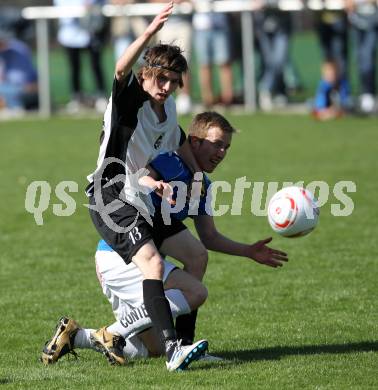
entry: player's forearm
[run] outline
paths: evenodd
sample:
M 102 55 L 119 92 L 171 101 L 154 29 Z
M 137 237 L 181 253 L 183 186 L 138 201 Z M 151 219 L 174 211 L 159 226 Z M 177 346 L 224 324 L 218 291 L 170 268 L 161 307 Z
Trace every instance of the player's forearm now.
M 129 73 L 139 57 L 147 45 L 149 41 L 153 35 L 148 32 L 144 32 L 143 34 L 132 43 L 118 60 L 116 64 L 115 73 L 117 80 L 121 80 L 123 78 Z
M 239 256 L 243 257 L 246 256 L 246 253 L 248 246 L 244 244 L 234 241 L 224 236 L 218 232 L 217 232 L 207 237 L 201 237 L 201 240 L 207 249 L 210 250 L 235 256 Z

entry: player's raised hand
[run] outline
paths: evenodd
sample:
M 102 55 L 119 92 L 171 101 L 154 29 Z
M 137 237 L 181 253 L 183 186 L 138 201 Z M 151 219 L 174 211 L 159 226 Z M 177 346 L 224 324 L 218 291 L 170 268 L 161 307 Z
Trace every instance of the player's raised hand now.
M 163 26 L 165 22 L 166 22 L 173 11 L 174 2 L 170 1 L 163 9 L 153 20 L 147 28 L 145 32 L 151 36 L 152 36 L 158 32 Z
M 276 249 L 271 248 L 265 245 L 272 241 L 272 237 L 263 240 L 261 240 L 251 245 L 250 246 L 248 252 L 248 257 L 249 257 L 259 263 L 265 265 L 276 268 L 277 267 L 282 267 L 283 263 L 289 261 L 286 253 Z

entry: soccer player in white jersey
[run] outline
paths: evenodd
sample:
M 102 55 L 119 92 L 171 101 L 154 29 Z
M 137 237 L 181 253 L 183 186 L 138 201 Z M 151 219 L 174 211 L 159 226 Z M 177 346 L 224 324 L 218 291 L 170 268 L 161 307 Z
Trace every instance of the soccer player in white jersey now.
M 172 256 L 185 264 L 186 257 L 199 259 L 201 264 L 201 257 L 207 259 L 207 249 L 232 255 L 246 257 L 264 265 L 276 268 L 281 266 L 287 259 L 287 255 L 282 251 L 270 248 L 266 245 L 272 238 L 259 241 L 253 244 L 246 244 L 234 241 L 218 232 L 214 223 L 210 207 L 205 205 L 209 201 L 208 192 L 211 183 L 205 175 L 199 202 L 197 215 L 192 216 L 202 243 L 192 235 L 182 222 L 189 215 L 189 200 L 185 203 L 184 207 L 171 214 L 172 220 L 170 225 L 164 224 L 161 217 L 161 197 L 151 194 L 156 210 L 154 218 L 154 226 L 160 226 L 153 233 L 154 242 L 163 254 Z M 103 291 L 111 304 L 113 311 L 121 329 L 119 333 L 126 339 L 126 345 L 123 350 L 127 357 L 144 357 L 158 355 L 164 351 L 155 330 L 149 329 L 152 325 L 151 320 L 146 314 L 143 302 L 142 273 L 132 264 L 126 265 L 118 254 L 102 240 L 96 252 L 96 268 Z M 211 173 L 226 156 L 234 130 L 225 118 L 213 111 L 197 115 L 192 122 L 189 132 L 190 145 L 198 164 L 203 171 Z M 168 299 L 175 317 L 179 315 L 188 315 L 185 322 L 187 326 L 180 328 L 182 339 L 193 339 L 196 316 L 193 314 L 206 298 L 206 289 L 200 281 L 206 269 L 206 261 L 194 272 L 190 269 L 194 276 L 176 268 L 170 262 L 165 262 L 164 282 Z M 80 328 L 76 321 L 63 317 L 58 324 L 57 330 L 53 337 L 47 344 L 47 352 L 42 353 L 42 360 L 46 363 L 54 363 L 61 357 L 75 348 L 94 348 L 95 340 L 89 336 L 93 330 Z M 157 188 L 157 192 L 162 196 L 160 184 L 175 180 L 188 185 L 192 183 L 193 175 L 181 158 L 175 154 L 164 153 L 151 162 L 149 168 L 151 172 L 149 177 L 142 177 L 140 181 L 153 188 Z M 115 363 L 124 357 L 115 354 L 113 349 L 109 355 Z M 56 349 L 49 354 L 50 346 Z
M 176 336 L 170 307 L 165 295 L 162 280 L 164 267 L 163 260 L 153 241 L 153 229 L 150 216 L 154 211 L 148 197 L 139 191 L 136 179 L 143 168 L 162 151 L 178 150 L 190 168 L 194 171 L 199 170 L 183 132 L 178 125 L 174 99 L 171 95 L 182 83 L 182 74 L 187 71 L 187 63 L 178 46 L 160 44 L 147 49 L 144 55 L 145 63 L 136 77 L 132 68 L 152 37 L 161 29 L 173 11 L 173 2 L 169 2 L 153 20 L 142 35 L 137 38 L 126 50 L 116 63 L 112 92 L 105 114 L 100 150 L 96 169 L 88 178 L 90 182 L 86 192 L 89 198 L 91 218 L 101 237 L 119 254 L 126 264 L 134 262 L 143 274 L 143 296 L 146 310 L 164 342 L 167 360 L 165 365 L 169 371 L 185 369 L 188 365 L 207 349 L 208 344 L 206 340 L 201 340 L 190 346 L 182 346 Z M 104 352 L 105 356 L 112 357 L 123 354 L 117 349 L 118 335 L 123 328 L 116 323 L 90 334 L 98 349 Z M 119 356 L 117 363 L 124 363 Z

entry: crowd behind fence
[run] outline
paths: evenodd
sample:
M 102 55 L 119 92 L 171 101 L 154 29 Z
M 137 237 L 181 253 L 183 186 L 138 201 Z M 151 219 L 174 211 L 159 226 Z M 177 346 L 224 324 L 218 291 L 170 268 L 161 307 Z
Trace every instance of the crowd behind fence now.
M 350 111 L 374 115 L 377 111 L 376 92 L 376 72 L 378 32 L 378 5 L 376 0 L 225 0 L 211 1 L 200 0 L 196 1 L 176 1 L 174 13 L 158 38 L 168 42 L 175 41 L 184 48 L 190 62 L 192 50 L 195 54 L 200 90 L 200 104 L 207 108 L 216 105 L 231 106 L 242 103 L 246 111 L 286 109 L 290 100 L 290 95 L 301 89 L 304 75 L 300 75 L 290 53 L 290 43 L 296 24 L 293 20 L 297 21 L 311 12 L 310 18 L 317 35 L 322 56 L 319 85 L 314 94 L 312 109 L 314 116 L 319 119 L 329 119 Z M 37 64 L 38 77 L 32 77 L 32 70 L 28 70 L 28 88 L 39 102 L 38 107 L 41 116 L 48 117 L 52 112 L 49 64 L 49 51 L 55 36 L 48 34 L 53 30 L 50 25 L 58 23 L 58 41 L 66 52 L 70 67 L 71 98 L 66 107 L 69 113 L 79 112 L 85 105 L 90 105 L 101 112 L 106 108 L 107 90 L 101 65 L 101 55 L 107 35 L 111 33 L 115 59 L 144 28 L 147 20 L 161 9 L 162 3 L 152 0 L 144 2 L 134 2 L 130 0 L 93 0 L 90 7 L 82 5 L 89 2 L 82 0 L 54 0 L 51 6 L 22 8 L 22 20 L 35 21 Z M 90 101 L 84 98 L 80 77 L 80 57 L 83 50 L 89 52 L 94 76 L 96 93 Z M 9 38 L 6 22 L 2 14 L 0 22 L 0 110 L 6 108 L 10 88 L 5 81 L 5 60 L 1 57 L 6 51 L 4 41 Z M 352 97 L 349 78 L 348 51 L 348 36 L 351 31 L 355 37 L 355 56 L 358 74 L 358 97 Z M 177 98 L 177 106 L 180 113 L 190 113 L 193 107 L 190 77 L 185 79 L 185 86 Z M 242 96 L 238 96 L 234 90 L 235 81 L 232 66 L 235 59 L 241 63 Z M 219 80 L 219 96 L 212 85 L 214 68 L 218 68 Z M 255 53 L 259 56 L 259 72 L 256 78 Z M 18 54 L 27 56 L 26 51 L 14 46 Z M 80 29 L 72 28 L 77 21 Z M 87 36 L 83 35 L 83 28 L 88 32 Z

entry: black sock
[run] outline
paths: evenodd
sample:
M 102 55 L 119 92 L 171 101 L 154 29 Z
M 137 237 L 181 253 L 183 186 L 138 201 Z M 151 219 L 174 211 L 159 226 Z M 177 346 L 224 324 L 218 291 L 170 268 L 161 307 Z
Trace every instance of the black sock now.
M 193 344 L 195 333 L 195 326 L 197 317 L 198 309 L 191 311 L 191 313 L 179 316 L 176 319 L 176 328 L 177 338 L 183 340 L 183 345 Z
M 166 347 L 167 355 L 170 353 L 172 342 L 176 341 L 177 339 L 170 307 L 169 303 L 165 296 L 162 280 L 146 279 L 143 282 L 143 288 L 144 304 L 153 324 L 161 335 Z

